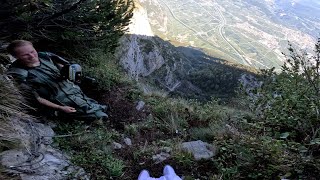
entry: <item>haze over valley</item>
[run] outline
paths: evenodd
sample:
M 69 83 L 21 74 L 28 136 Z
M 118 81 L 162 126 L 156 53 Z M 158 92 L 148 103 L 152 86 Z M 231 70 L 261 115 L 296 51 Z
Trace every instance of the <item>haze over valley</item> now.
M 266 0 L 262 1 L 250 0 L 226 0 L 222 1 L 214 0 L 139 0 L 139 2 L 147 12 L 153 33 L 165 40 L 169 41 L 176 46 L 192 47 L 202 51 L 213 57 L 230 61 L 258 68 L 267 68 L 274 67 L 279 68 L 284 61 L 284 57 L 281 52 L 286 52 L 288 45 L 288 41 L 308 51 L 312 50 L 320 31 L 320 5 L 318 1 L 314 0 Z

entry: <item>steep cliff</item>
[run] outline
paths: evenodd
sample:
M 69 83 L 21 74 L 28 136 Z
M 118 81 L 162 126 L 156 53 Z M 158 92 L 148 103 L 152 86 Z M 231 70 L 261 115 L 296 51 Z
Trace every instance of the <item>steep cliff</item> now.
M 234 91 L 242 74 L 248 71 L 246 67 L 228 62 L 224 60 L 210 56 L 204 53 L 202 49 L 190 46 L 177 41 L 174 42 L 165 40 L 155 35 L 161 31 L 164 35 L 167 31 L 166 29 L 168 24 L 166 15 L 161 11 L 161 7 L 158 7 L 157 11 L 147 12 L 137 1 L 132 20 L 129 27 L 129 31 L 121 40 L 117 54 L 123 67 L 131 78 L 140 83 L 145 92 L 149 93 L 151 91 L 161 89 L 170 94 L 177 94 L 184 97 L 201 98 L 210 98 L 211 96 L 222 97 L 229 97 Z M 149 16 L 159 16 L 155 23 Z M 158 5 L 155 2 L 154 6 Z
M 159 38 L 154 36 L 150 26 L 146 11 L 137 3 L 131 23 L 129 27 L 129 33 L 124 36 L 121 41 L 121 45 L 118 50 L 118 54 L 121 63 L 124 68 L 128 73 L 129 76 L 137 81 L 147 79 L 158 82 L 162 88 L 165 88 L 166 90 L 173 91 L 177 89 L 181 84 L 181 82 L 182 58 L 179 53 L 175 52 L 174 47 L 170 43 L 166 42 Z

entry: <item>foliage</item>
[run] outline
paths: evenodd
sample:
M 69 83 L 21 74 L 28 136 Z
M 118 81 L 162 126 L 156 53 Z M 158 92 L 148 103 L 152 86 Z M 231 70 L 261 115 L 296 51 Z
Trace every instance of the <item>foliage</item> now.
M 97 89 L 100 90 L 109 90 L 114 86 L 123 83 L 127 83 L 127 81 L 124 77 L 124 73 L 122 72 L 121 72 L 120 68 L 116 62 L 114 55 L 111 54 L 98 49 L 96 50 L 92 49 L 90 53 L 89 51 L 86 56 L 86 59 L 82 60 L 84 70 L 84 74 L 87 76 L 95 78 L 98 83 L 97 84 Z
M 184 152 L 182 151 L 178 152 L 180 151 L 176 152 L 173 156 L 173 157 L 176 162 L 181 164 L 185 166 L 191 166 L 195 163 L 193 157 L 194 156 L 190 153 Z
M 161 130 L 167 133 L 174 134 L 182 133 L 186 131 L 186 117 L 189 115 L 185 112 L 188 106 L 187 102 L 183 102 L 178 100 L 170 99 L 156 97 L 152 97 L 148 99 L 150 104 L 153 108 L 154 119 L 153 120 L 152 124 L 154 124 L 158 126 Z
M 213 62 L 204 66 L 200 66 L 196 71 L 191 70 L 187 78 L 193 84 L 202 90 L 207 94 L 211 96 L 227 99 L 231 97 L 236 95 L 235 92 L 239 85 L 239 81 L 238 80 L 242 74 L 246 73 L 247 74 L 254 74 L 249 71 L 254 71 L 248 68 L 246 69 L 240 66 L 235 65 L 222 62 Z
M 109 50 L 113 50 L 117 45 L 119 37 L 123 35 L 132 16 L 133 4 L 133 0 L 39 0 L 35 1 L 31 0 L 12 0 L 1 2 L 0 13 L 0 27 L 1 25 L 0 36 L 1 40 L 25 39 L 35 41 L 42 41 L 42 45 L 47 46 L 48 41 L 61 49 L 61 47 L 72 46 L 75 44 L 84 44 L 87 46 L 90 42 L 102 41 L 104 46 Z
M 123 175 L 124 163 L 123 161 L 115 158 L 111 155 L 109 154 L 97 153 L 93 151 L 84 151 L 77 154 L 72 157 L 73 162 L 89 170 L 90 173 L 94 173 L 94 176 L 97 176 L 96 179 L 107 179 L 110 177 L 120 177 Z
M 276 179 L 281 177 L 286 174 L 288 169 L 284 163 L 288 163 L 291 159 L 283 154 L 284 152 L 285 143 L 280 140 L 276 140 L 269 137 L 264 137 L 262 136 L 257 138 L 246 136 L 239 139 L 228 139 L 225 141 L 216 142 L 220 145 L 220 152 L 218 156 L 215 161 L 217 166 L 224 178 L 222 179 Z
M 244 119 L 243 123 L 248 125 L 247 129 L 253 135 L 257 137 L 256 139 L 259 143 L 255 146 L 251 155 L 259 154 L 259 149 L 267 150 L 272 158 L 264 172 L 269 172 L 272 174 L 265 174 L 264 177 L 287 174 L 288 178 L 315 178 L 319 172 L 319 146 L 320 117 L 319 119 L 320 98 L 319 94 L 320 88 L 320 38 L 315 46 L 315 50 L 313 54 L 308 54 L 305 52 L 296 50 L 293 45 L 289 44 L 289 55 L 286 55 L 288 61 L 282 66 L 282 70 L 279 74 L 272 69 L 263 71 L 261 80 L 264 85 L 251 88 L 248 96 L 248 107 L 252 107 L 252 110 L 255 115 L 252 119 Z M 280 154 L 272 151 L 275 143 L 281 143 Z M 247 148 L 249 141 L 235 143 Z M 265 144 L 265 139 L 272 139 L 272 144 Z
M 92 132 L 86 129 L 86 125 L 84 124 L 73 122 L 73 124 L 62 123 L 57 127 L 56 132 L 63 134 L 73 134 L 74 136 L 67 137 L 61 138 L 56 138 L 56 142 L 58 146 L 66 150 L 72 154 L 72 161 L 76 164 L 84 168 L 88 173 L 92 174 L 92 178 L 99 179 L 107 179 L 110 177 L 118 177 L 122 176 L 125 166 L 123 161 L 113 156 L 111 147 L 108 145 L 115 139 L 119 137 L 119 134 L 115 131 L 100 127 L 95 128 Z
M 214 99 L 207 102 L 201 102 L 194 100 L 190 100 L 178 99 L 166 98 L 152 97 L 148 99 L 148 103 L 152 106 L 152 112 L 154 117 L 150 124 L 156 127 L 167 133 L 172 134 L 180 135 L 182 137 L 187 137 L 194 140 L 208 140 L 210 141 L 222 134 L 226 133 L 226 124 L 231 123 L 237 123 L 233 121 L 238 121 L 237 116 L 241 117 L 246 114 L 244 111 L 238 110 L 228 107 L 224 105 L 220 105 L 220 100 Z
M 316 46 L 315 52 L 313 55 L 309 55 L 304 52 L 300 52 L 294 49 L 291 44 L 289 49 L 290 53 L 287 57 L 287 62 L 283 65 L 281 74 L 274 73 L 273 69 L 264 72 L 264 85 L 256 90 L 255 100 L 251 99 L 254 104 L 255 109 L 254 109 L 260 120 L 273 129 L 273 135 L 278 135 L 274 132 L 284 133 L 288 132 L 288 138 L 295 141 L 305 143 L 309 143 L 319 137 L 320 123 L 319 111 L 320 105 L 320 98 L 319 94 L 320 90 L 320 76 L 319 72 L 320 68 L 320 38 Z

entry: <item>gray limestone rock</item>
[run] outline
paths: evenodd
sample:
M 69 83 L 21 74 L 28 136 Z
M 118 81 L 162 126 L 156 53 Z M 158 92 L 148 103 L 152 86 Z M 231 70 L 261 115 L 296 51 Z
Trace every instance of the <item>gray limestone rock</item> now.
M 77 177 L 75 175 L 81 168 L 73 165 L 70 161 L 70 158 L 60 151 L 50 146 L 54 132 L 49 126 L 26 119 L 13 118 L 8 123 L 14 131 L 7 132 L 4 136 L 13 138 L 20 142 L 22 146 L 15 149 L 5 151 L 0 154 L 0 161 L 6 172 L 19 175 L 22 180 L 32 180 L 55 179 L 59 180 L 71 178 L 80 179 L 89 179 L 89 178 L 82 168 L 83 173 Z
M 167 147 L 163 147 L 159 149 L 161 150 L 161 152 L 171 153 L 172 149 L 173 148 Z
M 234 127 L 228 124 L 226 124 L 226 126 L 227 132 L 231 134 L 232 135 L 236 136 L 240 136 L 241 135 L 239 131 Z
M 164 161 L 170 157 L 170 154 L 163 152 L 160 153 L 152 156 L 152 158 L 156 165 L 157 164 L 158 164 Z
M 120 143 L 114 142 L 112 143 L 112 147 L 115 151 L 116 150 L 122 149 L 122 145 Z
M 132 146 L 132 142 L 130 138 L 124 138 L 124 143 L 128 146 Z
M 137 103 L 136 110 L 140 111 L 143 110 L 144 106 L 145 106 L 145 102 L 144 101 L 140 101 Z
M 214 156 L 215 156 L 216 150 L 216 149 L 214 146 L 200 140 L 197 141 L 187 142 L 182 143 L 181 148 L 182 150 L 187 152 L 192 153 L 195 159 L 195 160 L 208 159 Z

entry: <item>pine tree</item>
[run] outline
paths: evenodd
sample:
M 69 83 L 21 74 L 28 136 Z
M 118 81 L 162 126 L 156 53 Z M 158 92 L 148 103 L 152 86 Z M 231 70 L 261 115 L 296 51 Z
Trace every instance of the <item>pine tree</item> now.
M 53 42 L 61 46 L 68 44 L 90 43 L 99 41 L 106 45 L 109 50 L 113 50 L 117 45 L 118 40 L 126 30 L 132 16 L 132 11 L 134 7 L 133 0 L 9 0 L 1 0 L 0 13 L 0 40 L 8 41 L 16 39 L 25 39 L 37 42 L 38 41 Z

